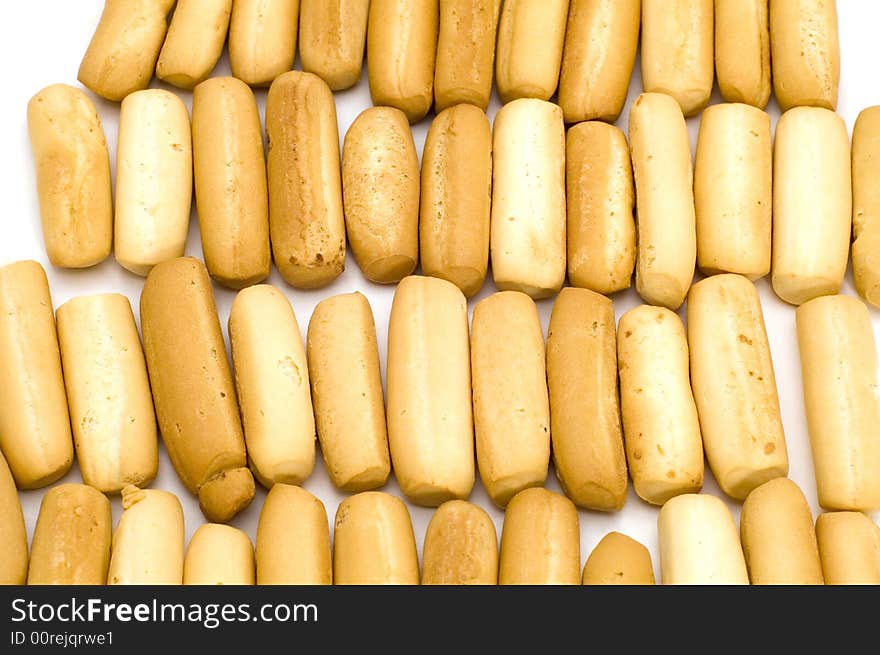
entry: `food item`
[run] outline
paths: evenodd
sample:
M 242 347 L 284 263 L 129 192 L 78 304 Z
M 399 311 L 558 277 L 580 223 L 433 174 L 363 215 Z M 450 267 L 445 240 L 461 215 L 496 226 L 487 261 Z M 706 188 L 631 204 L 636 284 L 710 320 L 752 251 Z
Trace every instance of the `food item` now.
M 191 493 L 198 495 L 200 507 L 210 522 L 226 523 L 250 503 L 254 494 L 253 476 L 248 468 L 239 412 L 214 299 L 207 271 L 201 261 L 193 258 L 178 258 L 156 265 L 147 278 L 140 298 L 140 310 L 144 347 L 158 423 L 170 459 L 183 483 Z
M 252 86 L 268 86 L 276 78 L 292 69 L 295 59 L 300 0 L 234 0 L 229 29 L 229 60 L 233 76 Z
M 338 507 L 335 519 L 333 577 L 336 585 L 415 585 L 419 583 L 419 563 L 410 516 L 406 506 L 401 500 L 386 493 L 368 491 L 348 497 Z
M 470 103 L 485 111 L 488 106 L 491 94 L 495 56 L 496 32 L 502 0 L 439 0 L 439 31 L 434 79 L 435 106 L 437 113 L 458 103 Z
M 373 104 L 394 107 L 404 112 L 411 123 L 421 120 L 428 112 L 432 104 L 436 49 L 439 25 L 439 0 L 372 0 L 370 4 L 367 37 L 367 52 L 369 85 Z
M 19 261 L 0 267 L 0 362 L 0 387 L 3 391 L 0 406 L 0 446 L 19 489 L 34 489 L 46 486 L 64 476 L 71 467 L 73 459 L 73 446 L 55 322 L 47 277 L 41 265 L 33 261 Z
M 749 585 L 748 572 L 733 517 L 724 502 L 713 496 L 705 494 L 684 494 L 671 499 L 661 508 L 658 518 L 659 547 L 661 563 L 661 577 L 663 585 Z
M 362 112 L 354 121 L 345 136 L 342 159 L 343 196 L 346 232 L 355 258 L 367 280 L 383 284 L 396 283 L 415 269 L 418 258 L 419 161 L 409 124 L 403 112 L 391 107 L 371 107 Z
M 115 228 L 115 256 L 120 265 L 138 275 L 146 275 L 155 264 L 184 255 L 192 202 L 192 148 L 189 115 L 183 101 L 172 93 L 157 88 L 137 92 L 125 98 L 121 105 L 118 135 Z
M 747 104 L 762 109 L 767 105 L 771 91 L 771 74 L 769 16 L 769 0 L 714 0 L 714 25 L 715 69 L 721 94 L 726 102 Z
M 703 110 L 709 102 L 714 80 L 714 13 L 713 0 L 642 0 L 641 43 L 641 72 L 644 91 L 669 94 L 678 102 L 685 116 L 692 116 Z
M 556 493 L 537 487 L 523 490 L 511 499 L 505 513 L 500 550 L 499 585 L 577 585 L 580 581 L 580 536 L 577 510 L 570 500 Z
M 267 165 L 269 192 L 270 235 L 275 264 L 285 281 L 298 288 L 316 288 L 328 284 L 343 272 L 345 257 L 345 227 L 343 215 L 338 135 L 334 100 L 329 88 L 320 78 L 310 73 L 291 71 L 277 78 L 270 87 L 266 103 L 266 131 L 269 144 Z
M 160 52 L 156 68 L 156 76 L 165 82 L 184 89 L 191 89 L 209 76 L 220 57 L 226 40 L 233 0 L 178 0 L 164 43 Z
M 655 581 L 650 552 L 640 543 L 618 532 L 611 532 L 604 536 L 589 556 L 583 570 L 582 583 L 586 585 L 654 585 Z
M 686 123 L 679 107 L 672 97 L 658 93 L 643 93 L 634 103 L 630 112 L 629 129 L 636 194 L 638 241 L 638 251 L 636 263 L 636 289 L 647 304 L 663 306 L 675 310 L 683 303 L 692 281 L 696 259 L 696 230 L 690 147 Z
M 823 584 L 823 575 L 811 512 L 803 493 L 795 483 L 786 478 L 777 478 L 762 485 L 751 492 L 743 504 L 740 523 L 742 545 L 752 584 L 774 585 L 783 584 Z
M 226 525 L 209 523 L 201 525 L 192 536 L 185 556 L 183 574 L 183 585 L 253 585 L 255 580 L 254 548 L 247 534 L 240 530 Z
M 536 305 L 528 296 L 518 291 L 497 292 L 481 301 L 474 307 L 471 341 L 471 359 L 474 417 L 477 460 L 482 481 L 490 498 L 500 507 L 504 507 L 513 496 L 524 488 L 543 485 L 546 478 L 550 454 L 550 421 L 545 358 L 544 339 Z
M 354 86 L 360 78 L 363 65 L 370 0 L 301 0 L 299 23 L 299 37 L 300 57 L 304 71 L 316 74 L 324 80 L 332 91 L 343 90 Z
M 361 293 L 336 295 L 321 301 L 313 311 L 308 328 L 307 343 L 308 367 L 315 421 L 327 472 L 334 485 L 343 491 L 358 492 L 382 486 L 390 474 L 390 460 L 376 330 L 370 303 Z
M 257 283 L 269 276 L 271 266 L 266 171 L 259 113 L 253 92 L 242 81 L 228 77 L 219 77 L 207 80 L 196 87 L 193 94 L 192 135 L 196 205 L 205 262 L 212 277 L 225 286 L 238 289 Z
M 836 0 L 773 0 L 770 4 L 770 39 L 774 93 L 782 111 L 798 105 L 811 105 L 834 110 L 837 104 L 840 69 L 840 59 Z
M 107 585 L 181 585 L 183 578 L 184 552 L 184 518 L 180 502 L 174 494 L 163 490 L 139 489 L 132 485 L 122 490 L 123 513 L 113 534 Z
M 537 98 L 547 102 L 556 90 L 559 77 L 569 4 L 569 0 L 505 0 L 498 25 L 496 60 L 496 85 L 503 104 L 519 98 Z
M 387 393 L 387 423 L 391 457 L 397 480 L 403 492 L 413 503 L 436 507 L 447 500 L 468 498 L 474 482 L 474 436 L 471 405 L 471 385 L 467 310 L 465 298 L 454 284 L 436 278 L 408 276 L 396 288 L 388 326 Z
M 299 487 L 280 483 L 274 485 L 269 492 L 260 513 L 256 539 L 256 572 L 258 585 L 328 585 L 332 582 L 329 526 L 324 504 L 317 498 Z
M 566 264 L 565 143 L 565 133 L 561 110 L 555 104 L 535 99 L 521 99 L 504 106 L 495 117 L 493 137 L 494 143 L 493 191 L 491 217 L 491 255 L 494 281 L 499 290 L 520 290 L 536 299 L 555 295 L 564 283 Z
M 626 501 L 627 473 L 620 419 L 617 384 L 616 340 L 613 304 L 608 298 L 585 289 L 565 288 L 558 295 L 551 313 L 547 344 L 547 375 L 549 391 L 553 458 L 557 476 L 567 496 L 579 506 L 596 510 L 613 511 L 620 510 Z
M 25 584 L 28 568 L 28 537 L 21 505 L 14 480 L 4 457 L 0 452 L 0 541 L 2 552 L 0 559 L 0 585 L 21 585 Z
M 869 518 L 862 513 L 845 511 L 821 514 L 816 521 L 816 531 L 825 583 L 829 585 L 880 585 L 880 528 Z
M 558 103 L 562 109 L 567 123 L 598 119 L 614 123 L 619 116 L 625 103 L 638 46 L 641 0 L 571 0 L 568 15 L 559 83 Z
M 687 315 L 692 383 L 707 459 L 714 476 L 725 493 L 738 500 L 743 500 L 753 489 L 774 478 L 787 476 L 788 458 L 771 355 L 757 288 L 743 276 L 725 274 L 704 279 L 693 286 L 688 296 Z
M 837 510 L 864 510 L 880 508 L 880 439 L 877 431 L 880 424 L 880 397 L 878 393 L 878 362 L 871 318 L 866 306 L 856 298 L 841 295 L 817 298 L 799 307 L 795 313 L 803 383 L 803 392 L 819 502 L 823 508 Z
M 687 339 L 681 319 L 673 312 L 664 308 L 642 305 L 622 314 L 618 327 L 618 357 L 621 405 L 627 460 L 636 493 L 647 502 L 660 506 L 678 494 L 699 492 L 703 483 L 703 449 L 697 411 L 690 383 Z
M 496 585 L 498 575 L 498 552 L 495 526 L 487 513 L 478 506 L 464 501 L 453 500 L 445 503 L 438 508 L 430 520 L 426 531 L 423 552 L 422 585 Z
M 736 103 L 715 105 L 702 112 L 697 146 L 694 179 L 697 245 L 697 265 L 707 276 L 719 273 L 737 273 L 754 280 L 769 274 L 771 261 L 772 167 L 772 146 L 769 114 L 745 104 Z
M 47 254 L 51 263 L 60 267 L 79 268 L 92 266 L 106 259 L 111 249 L 113 233 L 113 213 L 109 156 L 102 125 L 94 105 L 84 92 L 68 85 L 55 84 L 40 90 L 28 103 L 28 130 L 34 158 L 43 233 Z
M 572 286 L 588 288 L 599 293 L 608 294 L 628 288 L 631 283 L 636 253 L 636 236 L 633 210 L 634 202 L 633 178 L 629 150 L 625 135 L 616 127 L 596 121 L 577 124 L 569 129 L 566 139 L 567 264 L 569 282 Z
M 466 297 L 472 297 L 482 286 L 487 272 L 489 249 L 492 176 L 492 137 L 488 119 L 483 111 L 473 105 L 459 104 L 440 112 L 431 123 L 424 146 L 422 158 L 419 232 L 421 264 L 423 274 L 448 280 L 459 287 Z
M 27 585 L 106 585 L 111 551 L 111 506 L 106 496 L 93 488 L 82 484 L 62 484 L 48 490 L 43 497 L 33 536 L 33 541 Z
M 852 227 L 853 236 L 852 255 L 853 277 L 857 292 L 872 305 L 880 307 L 880 258 L 876 253 L 880 252 L 880 187 L 875 183 L 880 176 L 880 106 L 873 106 L 862 111 L 857 118 L 852 134 L 852 184 L 853 204 Z
M 127 485 L 147 486 L 155 477 L 158 465 L 156 421 L 146 366 L 139 336 L 128 298 L 118 293 L 76 297 L 57 309 L 57 328 L 77 459 L 84 482 L 104 493 L 118 493 Z
M 239 292 L 232 305 L 228 324 L 236 384 L 250 466 L 258 480 L 269 489 L 276 483 L 300 484 L 312 473 L 315 457 L 315 428 L 306 355 L 296 318 L 290 303 L 281 291 L 270 285 L 257 285 Z
M 836 294 L 840 289 L 847 265 L 852 219 L 851 164 L 847 129 L 843 119 L 830 110 L 813 107 L 796 107 L 782 115 L 777 123 L 774 156 L 772 266 L 772 283 L 774 291 L 784 301 L 798 305 L 818 296 Z
M 176 0 L 106 0 L 100 19 L 78 71 L 78 80 L 95 93 L 109 100 L 120 101 L 133 92 L 147 88 L 152 78 L 158 56 L 166 35 L 168 15 Z

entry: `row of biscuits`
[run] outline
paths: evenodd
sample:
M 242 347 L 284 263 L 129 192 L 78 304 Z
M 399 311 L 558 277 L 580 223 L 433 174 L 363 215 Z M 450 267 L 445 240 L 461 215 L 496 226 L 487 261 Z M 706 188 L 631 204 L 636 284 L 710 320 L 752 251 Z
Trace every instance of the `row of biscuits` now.
M 373 104 L 399 108 L 412 123 L 422 119 L 434 105 L 437 112 L 461 102 L 487 108 L 494 77 L 503 103 L 525 97 L 549 100 L 556 92 L 568 123 L 594 119 L 615 121 L 623 107 L 641 35 L 641 67 L 644 90 L 669 93 L 690 116 L 707 106 L 716 75 L 724 100 L 765 107 L 771 92 L 771 70 L 776 97 L 783 110 L 800 104 L 836 108 L 840 65 L 836 2 L 812 0 L 543 0 L 435 0 L 178 0 L 169 25 L 172 0 L 139 0 L 134 4 L 108 0 L 79 70 L 79 81 L 98 94 L 115 102 L 148 86 L 153 76 L 187 90 L 208 78 L 221 56 L 227 34 L 232 75 L 253 86 L 265 86 L 293 68 L 298 38 L 303 69 L 322 77 L 334 91 L 349 88 L 360 78 L 365 49 Z
M 870 303 L 880 303 L 880 264 L 872 252 L 880 236 L 880 196 L 872 183 L 880 172 L 880 107 L 864 109 L 855 125 L 852 150 L 843 120 L 829 109 L 797 106 L 780 117 L 774 145 L 767 113 L 741 103 L 719 104 L 703 112 L 694 168 L 684 116 L 670 95 L 646 92 L 635 101 L 629 116 L 630 146 L 618 128 L 596 121 L 577 124 L 566 133 L 560 107 L 539 99 L 519 99 L 500 109 L 491 131 L 485 114 L 470 104 L 445 109 L 431 124 L 421 166 L 405 115 L 391 107 L 373 107 L 360 114 L 346 134 L 340 163 L 334 99 L 325 83 L 312 74 L 293 71 L 278 77 L 269 89 L 266 112 L 268 162 L 264 161 L 259 114 L 252 90 L 234 78 L 211 78 L 195 88 L 192 127 L 182 100 L 160 89 L 138 91 L 123 100 L 120 120 L 114 217 L 107 147 L 95 108 L 83 92 L 64 85 L 49 86 L 30 100 L 29 117 L 45 242 L 50 261 L 62 267 L 92 266 L 107 257 L 113 244 L 116 258 L 126 269 L 145 276 L 154 265 L 184 254 L 194 185 L 203 250 L 209 273 L 222 284 L 238 290 L 267 278 L 272 258 L 283 278 L 297 288 L 316 288 L 332 283 L 344 270 L 347 241 L 365 277 L 377 283 L 395 283 L 416 270 L 454 282 L 468 297 L 482 288 L 490 258 L 495 286 L 541 298 L 556 294 L 566 282 L 607 294 L 629 287 L 634 268 L 637 291 L 647 303 L 677 309 L 685 300 L 696 267 L 707 274 L 730 272 L 756 279 L 770 273 L 777 296 L 794 305 L 839 291 L 847 267 L 851 238 L 855 287 Z
M 771 357 L 757 289 L 747 278 L 732 273 L 709 277 L 691 287 L 687 308 L 688 332 L 675 312 L 644 304 L 625 313 L 616 327 L 612 300 L 586 289 L 564 288 L 553 305 L 546 346 L 534 301 L 520 292 L 498 292 L 477 303 L 470 328 L 465 297 L 454 284 L 435 278 L 409 275 L 397 286 L 388 323 L 387 397 L 383 400 L 375 325 L 369 303 L 358 293 L 325 298 L 312 313 L 305 349 L 289 300 L 272 285 L 256 285 L 240 291 L 228 319 L 234 374 L 230 370 L 209 276 L 201 260 L 177 257 L 152 268 L 139 299 L 143 352 L 128 300 L 115 294 L 75 298 L 57 309 L 57 327 L 45 273 L 36 262 L 19 262 L 0 268 L 0 377 L 5 392 L 0 408 L 0 445 L 20 489 L 39 488 L 57 480 L 71 468 L 75 446 L 84 481 L 107 494 L 152 481 L 157 467 L 156 425 L 176 471 L 210 521 L 227 522 L 251 502 L 256 484 L 301 483 L 313 472 L 316 432 L 332 482 L 348 492 L 382 487 L 393 467 L 401 490 L 413 503 L 429 506 L 470 497 L 477 467 L 490 498 L 503 508 L 518 491 L 545 483 L 551 454 L 563 489 L 578 507 L 616 511 L 625 503 L 629 476 L 639 497 L 656 506 L 703 487 L 703 452 L 723 492 L 740 501 L 762 483 L 788 474 L 788 457 Z M 880 419 L 880 398 L 876 393 L 877 353 L 868 310 L 860 300 L 845 296 L 824 296 L 803 304 L 796 312 L 805 402 L 820 504 L 827 509 L 864 510 L 880 508 L 880 447 L 874 429 Z
M 8 471 L 0 456 L 0 533 L 5 552 L 0 564 L 0 583 L 37 585 L 218 584 L 410 584 L 604 584 L 651 585 L 655 582 L 650 552 L 638 542 L 617 532 L 607 534 L 590 554 L 581 573 L 579 517 L 574 505 L 567 498 L 542 488 L 528 488 L 514 496 L 505 512 L 499 552 L 495 526 L 486 511 L 466 501 L 455 500 L 439 505 L 426 530 L 421 570 L 407 505 L 388 493 L 371 491 L 351 495 L 338 506 L 334 523 L 332 551 L 326 511 L 320 500 L 300 487 L 279 483 L 268 494 L 260 514 L 256 536 L 256 554 L 250 538 L 239 529 L 211 522 L 198 527 L 184 552 L 184 520 L 180 502 L 173 493 L 130 486 L 123 489 L 123 514 L 111 536 L 110 504 L 105 496 L 87 485 L 67 484 L 52 488 L 43 496 L 29 557 L 21 509 Z M 880 528 L 858 512 L 822 513 L 815 524 L 803 493 L 790 479 L 777 478 L 753 490 L 743 505 L 739 535 L 729 510 L 716 496 L 687 493 L 664 504 L 657 519 L 662 584 L 880 584 Z

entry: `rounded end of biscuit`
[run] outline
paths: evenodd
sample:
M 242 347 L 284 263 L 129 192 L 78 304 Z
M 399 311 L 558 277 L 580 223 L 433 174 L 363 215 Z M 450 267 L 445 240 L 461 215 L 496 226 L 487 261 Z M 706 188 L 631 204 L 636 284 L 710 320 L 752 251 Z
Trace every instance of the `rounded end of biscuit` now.
M 207 519 L 214 523 L 226 523 L 251 503 L 255 493 L 255 485 L 253 476 L 250 470 L 244 466 L 222 472 L 202 485 L 199 490 L 198 495 L 200 508 Z
M 777 296 L 784 301 L 793 305 L 800 305 L 817 297 L 837 294 L 840 289 L 841 281 L 821 276 L 805 276 L 794 274 L 773 274 L 772 279 L 772 287 Z
M 405 255 L 394 255 L 386 257 L 380 258 L 365 264 L 362 269 L 365 277 L 372 282 L 380 284 L 392 284 L 396 283 L 413 272 L 416 266 L 416 262 L 415 258 Z

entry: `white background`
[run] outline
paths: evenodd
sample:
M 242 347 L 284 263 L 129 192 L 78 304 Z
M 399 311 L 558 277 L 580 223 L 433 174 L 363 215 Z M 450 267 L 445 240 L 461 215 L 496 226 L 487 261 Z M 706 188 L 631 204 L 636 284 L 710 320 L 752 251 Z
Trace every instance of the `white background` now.
M 136 316 L 143 279 L 122 269 L 112 257 L 92 269 L 76 271 L 52 268 L 45 254 L 40 226 L 32 158 L 26 128 L 26 104 L 31 96 L 49 84 L 62 82 L 79 86 L 75 75 L 97 22 L 103 5 L 102 0 L 33 0 L 5 3 L 0 29 L 0 59 L 5 69 L 0 94 L 0 176 L 4 206 L 0 220 L 0 264 L 22 259 L 34 259 L 46 266 L 55 307 L 78 295 L 108 292 L 125 293 L 130 299 Z M 773 357 L 790 461 L 790 477 L 802 487 L 815 514 L 819 511 L 804 413 L 793 308 L 776 299 L 767 280 L 758 281 Z M 841 83 L 838 109 L 850 131 L 861 108 L 880 103 L 880 44 L 875 27 L 880 23 L 880 3 L 863 0 L 839 0 Z M 349 251 L 345 273 L 330 286 L 316 291 L 299 291 L 286 285 L 274 269 L 269 282 L 281 288 L 292 302 L 303 335 L 315 304 L 331 295 L 359 290 L 369 298 L 374 312 L 384 374 L 385 344 L 393 287 L 376 285 L 365 281 Z M 656 574 L 660 574 L 656 532 L 657 509 L 641 501 L 631 489 L 624 510 L 611 514 L 580 510 L 581 562 L 608 531 L 618 530 L 642 542 L 651 550 Z M 184 504 L 187 539 L 204 520 L 197 503 L 180 483 L 164 450 L 160 449 L 159 475 L 152 486 L 176 492 Z M 340 141 L 354 118 L 371 103 L 365 73 L 356 88 L 336 94 Z M 331 524 L 338 504 L 345 496 L 333 487 L 318 456 L 314 474 L 302 485 L 324 501 Z M 110 150 L 111 166 L 115 166 L 118 105 L 93 96 L 105 129 Z M 232 522 L 254 538 L 266 490 L 259 489 L 252 505 Z M 32 534 L 44 489 L 20 493 L 29 534 Z M 478 480 L 470 499 L 488 511 L 501 535 L 503 513 L 492 504 Z M 409 505 L 419 550 L 433 510 Z M 216 298 L 224 333 L 234 292 L 215 285 Z M 642 89 L 637 59 L 626 107 L 617 125 L 626 132 L 629 106 Z M 617 316 L 641 302 L 633 289 L 613 296 Z M 197 221 L 193 214 L 186 253 L 202 257 Z M 431 117 L 412 127 L 416 144 L 420 153 Z M 545 332 L 553 300 L 539 301 L 538 305 Z M 704 492 L 722 496 L 707 466 Z M 490 275 L 482 291 L 468 306 L 495 291 Z M 225 52 L 213 75 L 230 75 Z M 696 143 L 699 118 L 688 120 L 692 145 Z M 559 492 L 559 486 L 551 467 L 546 486 Z M 871 310 L 876 335 L 880 336 L 880 311 Z M 81 481 L 76 464 L 63 482 Z M 118 496 L 113 501 L 114 525 L 122 511 Z M 849 271 L 842 293 L 855 295 Z M 768 109 L 775 124 L 780 112 L 772 99 Z M 392 477 L 383 490 L 401 496 Z M 488 111 L 491 119 L 500 106 L 496 94 Z M 191 94 L 166 86 L 177 93 L 191 106 Z M 262 113 L 265 102 L 265 90 L 256 91 Z M 727 501 L 737 519 L 740 505 Z M 716 88 L 712 103 L 721 102 Z

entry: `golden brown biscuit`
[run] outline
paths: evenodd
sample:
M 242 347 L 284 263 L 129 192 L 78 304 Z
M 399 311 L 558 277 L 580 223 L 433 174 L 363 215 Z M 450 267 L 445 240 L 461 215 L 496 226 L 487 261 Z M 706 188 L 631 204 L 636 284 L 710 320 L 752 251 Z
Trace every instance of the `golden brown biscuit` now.
M 603 537 L 588 557 L 583 570 L 582 583 L 586 585 L 654 585 L 655 581 L 650 552 L 639 542 L 617 532 L 611 532 Z
M 518 291 L 497 292 L 482 300 L 474 306 L 471 341 L 471 363 L 477 462 L 483 484 L 491 500 L 503 508 L 513 496 L 524 488 L 543 485 L 546 478 L 550 454 L 550 411 L 547 386 L 544 339 L 536 305 L 528 296 Z
M 300 57 L 304 71 L 314 73 L 323 79 L 333 91 L 343 90 L 354 86 L 360 78 L 363 66 L 370 0 L 301 0 L 299 23 L 299 41 Z
M 372 310 L 366 297 L 357 293 L 336 295 L 321 301 L 314 309 L 308 326 L 307 347 L 309 374 L 316 427 L 328 475 L 336 487 L 346 492 L 357 492 L 384 486 L 390 472 L 390 460 L 378 347 Z
M 109 155 L 102 125 L 94 105 L 85 93 L 78 89 L 62 84 L 55 84 L 41 90 L 28 103 L 28 128 L 35 164 L 42 228 L 48 258 L 53 265 L 74 268 L 88 267 L 103 261 L 110 253 L 113 235 L 113 215 Z
M 498 576 L 498 550 L 495 526 L 487 513 L 478 506 L 464 501 L 453 500 L 445 503 L 438 508 L 428 524 L 423 547 L 422 585 L 496 585 Z
M 832 512 L 819 515 L 816 524 L 816 531 L 825 583 L 829 585 L 880 585 L 880 529 L 869 517 L 857 512 Z
M 880 112 L 880 105 L 864 109 L 858 116 L 852 134 L 852 185 L 853 203 L 852 226 L 853 237 L 852 252 L 853 279 L 857 292 L 871 305 L 880 306 L 880 234 L 880 187 L 876 182 L 880 175 Z
M 692 116 L 700 112 L 709 102 L 714 80 L 714 11 L 713 0 L 642 0 L 641 45 L 641 72 L 644 91 L 669 94 L 678 102 L 685 116 Z
M 613 306 L 609 299 L 586 289 L 566 288 L 557 297 L 551 314 L 547 345 L 547 372 L 550 403 L 553 458 L 557 476 L 567 496 L 580 507 L 615 512 L 624 506 L 627 490 L 627 471 L 618 399 L 616 337 Z
M 200 526 L 193 535 L 188 546 L 184 562 L 183 577 L 183 585 L 254 585 L 255 578 L 254 548 L 248 535 L 242 531 L 227 525 L 208 523 Z
M 156 66 L 156 76 L 165 82 L 184 89 L 191 89 L 210 75 L 221 55 L 226 39 L 234 0 L 178 0 Z
M 273 486 L 266 498 L 260 514 L 256 538 L 256 565 L 257 585 L 329 585 L 332 581 L 329 526 L 325 508 L 321 500 L 299 487 L 280 483 Z
M 468 103 L 485 110 L 488 106 L 491 94 L 495 59 L 496 32 L 501 8 L 501 0 L 440 0 L 439 30 L 434 81 L 435 110 L 438 114 L 446 108 L 461 103 Z
M 503 104 L 519 98 L 535 98 L 547 101 L 554 93 L 558 84 L 569 4 L 569 0 L 505 0 L 499 21 L 496 51 L 496 85 Z
M 238 289 L 257 283 L 269 276 L 271 262 L 269 237 L 268 200 L 266 172 L 259 112 L 253 93 L 242 81 L 228 77 L 217 77 L 199 84 L 194 90 L 192 127 L 195 195 L 203 253 L 208 270 L 212 277 L 225 286 Z
M 0 452 L 0 544 L 2 544 L 2 557 L 0 557 L 0 585 L 25 585 L 28 569 L 28 536 L 21 505 L 14 480 L 4 457 Z
M 626 99 L 639 41 L 641 0 L 571 0 L 568 15 L 559 83 L 558 103 L 562 109 L 567 123 L 598 119 L 614 123 L 621 113 Z
M 159 53 L 166 35 L 168 15 L 176 0 L 106 0 L 100 19 L 78 71 L 78 80 L 98 95 L 113 101 L 120 101 L 133 92 L 147 88 L 151 82 Z
M 292 69 L 295 58 L 297 38 L 300 0 L 234 0 L 229 27 L 229 60 L 233 76 L 252 86 L 269 86 L 275 78 Z
M 767 104 L 771 91 L 771 52 L 769 22 L 769 0 L 714 0 L 714 26 L 715 70 L 721 94 L 726 102 L 748 104 L 762 110 Z
M 808 105 L 836 109 L 840 71 L 840 57 L 838 37 L 837 0 L 773 0 L 770 4 L 770 38 L 774 94 L 783 112 L 797 105 Z
M 112 520 L 110 503 L 105 495 L 91 487 L 81 484 L 62 484 L 48 490 L 43 497 L 34 533 L 28 576 L 28 585 L 106 585 L 110 560 Z
M 0 401 L 0 446 L 19 489 L 33 489 L 47 486 L 67 473 L 73 462 L 73 445 L 54 316 L 47 277 L 41 265 L 33 261 L 19 261 L 0 267 L 0 362 L 0 387 L 3 391 Z
M 209 277 L 203 263 L 193 258 L 177 258 L 155 266 L 147 278 L 140 298 L 140 313 L 145 353 L 160 432 L 174 468 L 189 491 L 198 496 L 201 509 L 209 521 L 225 523 L 251 503 L 254 493 L 254 482 L 247 461 L 238 406 Z
M 695 163 L 694 182 L 697 246 L 697 265 L 706 276 L 721 273 L 737 273 L 753 280 L 769 274 L 771 261 L 772 211 L 772 145 L 769 114 L 748 105 L 735 103 L 714 105 L 705 110 L 701 117 Z
M 576 585 L 580 583 L 580 539 L 578 514 L 572 502 L 559 494 L 540 488 L 530 488 L 520 492 L 511 500 L 506 509 L 501 539 L 498 582 L 502 585 Z
M 804 495 L 798 486 L 788 478 L 776 478 L 753 490 L 743 504 L 740 520 L 741 541 L 752 584 L 774 585 L 785 584 L 824 584 L 823 576 L 811 511 Z
M 367 38 L 367 52 L 369 85 L 373 104 L 394 107 L 404 112 L 411 123 L 421 120 L 430 110 L 433 100 L 433 84 L 439 23 L 439 0 L 371 0 L 369 14 Z
M 392 107 L 371 107 L 362 112 L 354 121 L 345 136 L 342 158 L 343 200 L 347 236 L 354 256 L 365 277 L 372 282 L 392 285 L 414 271 L 418 260 L 419 179 L 419 161 L 409 124 L 404 113 Z
M 406 506 L 400 499 L 382 492 L 369 491 L 350 496 L 340 503 L 335 517 L 334 538 L 334 561 L 333 576 L 335 585 L 419 585 L 419 563 L 410 516 Z
M 270 237 L 275 263 L 282 277 L 293 286 L 301 288 L 316 288 L 328 284 L 343 272 L 345 260 L 345 228 L 343 215 L 338 133 L 334 100 L 327 84 L 314 74 L 292 71 L 277 78 L 270 88 L 266 103 L 266 131 L 269 144 L 267 166 L 269 190 Z
M 419 234 L 421 265 L 424 275 L 445 279 L 459 287 L 466 297 L 472 297 L 483 285 L 488 268 L 492 177 L 492 137 L 488 119 L 483 111 L 473 105 L 461 104 L 442 111 L 432 122 L 427 135 L 422 156 Z
M 599 293 L 610 294 L 630 287 L 636 256 L 636 234 L 633 210 L 634 206 L 633 177 L 628 144 L 624 135 L 618 128 L 596 121 L 577 124 L 569 129 L 566 138 L 567 266 L 569 282 L 572 286 L 588 288 Z

